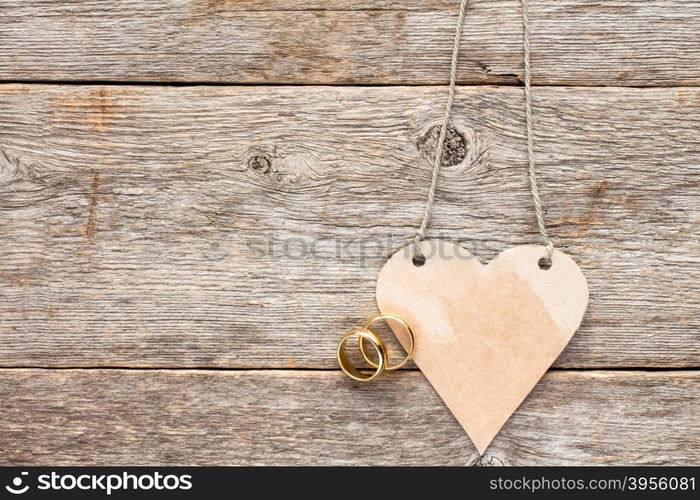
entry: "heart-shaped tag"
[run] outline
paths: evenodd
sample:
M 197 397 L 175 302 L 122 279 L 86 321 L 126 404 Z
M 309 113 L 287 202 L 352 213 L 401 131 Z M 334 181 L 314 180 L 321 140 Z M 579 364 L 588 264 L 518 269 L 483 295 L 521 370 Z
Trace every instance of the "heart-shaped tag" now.
M 562 252 L 554 250 L 550 269 L 541 269 L 538 262 L 547 253 L 544 247 L 531 245 L 514 247 L 503 252 L 486 266 L 463 248 L 450 244 L 439 245 L 440 239 L 421 242 L 421 252 L 428 257 L 423 266 L 415 266 L 410 251 L 400 251 L 391 257 L 379 273 L 377 285 L 377 302 L 381 313 L 399 315 L 412 326 L 415 337 L 414 360 L 465 430 L 481 455 L 491 441 L 566 346 L 580 324 L 588 303 L 588 288 L 586 280 L 577 264 Z M 404 347 L 407 340 L 402 328 L 397 326 L 394 331 Z M 436 244 L 440 251 L 435 255 Z

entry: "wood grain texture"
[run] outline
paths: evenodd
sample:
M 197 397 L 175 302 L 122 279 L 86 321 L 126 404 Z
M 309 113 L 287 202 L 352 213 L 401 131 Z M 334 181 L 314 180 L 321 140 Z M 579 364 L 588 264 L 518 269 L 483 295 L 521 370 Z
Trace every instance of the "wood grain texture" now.
M 376 312 L 373 287 L 390 248 L 412 234 L 420 221 L 430 173 L 427 165 L 445 98 L 445 85 L 458 0 L 5 0 L 0 3 L 0 82 L 95 82 L 99 85 L 0 84 L 0 411 L 0 461 L 6 465 L 251 465 L 464 465 L 477 458 L 471 442 L 420 372 L 407 370 L 369 385 L 355 385 L 338 372 L 333 351 L 340 334 Z M 531 7 L 536 146 L 547 221 L 557 247 L 576 259 L 588 279 L 592 298 L 581 329 L 550 371 L 487 449 L 486 463 L 518 465 L 692 465 L 700 460 L 700 421 L 697 410 L 700 369 L 700 88 L 700 0 L 536 0 Z M 522 88 L 520 0 L 471 0 L 460 53 L 459 83 L 503 86 L 459 88 L 431 234 L 459 240 L 485 262 L 511 246 L 538 241 L 526 176 Z M 222 86 L 102 86 L 100 82 L 217 83 Z M 226 84 L 309 84 L 295 87 L 226 86 Z M 356 84 L 398 87 L 339 87 Z
M 272 371 L 211 371 L 33 370 L 0 370 L 0 452 L 4 464 L 61 465 L 230 465 L 234 464 L 301 465 L 466 465 L 475 458 L 475 451 L 464 432 L 420 373 L 412 371 L 386 377 L 373 384 L 355 385 L 338 372 Z M 655 373 L 641 372 L 592 372 L 549 372 L 510 420 L 485 453 L 499 462 L 514 465 L 692 465 L 700 460 L 700 427 L 697 416 L 697 389 L 700 372 Z M 377 444 L 382 444 L 382 453 L 376 453 Z
M 0 34 L 4 49 L 0 55 L 0 80 L 87 80 L 116 81 L 345 84 L 352 83 L 391 84 L 426 84 L 445 83 L 449 73 L 449 56 L 458 5 L 457 0 L 308 0 L 301 2 L 254 0 L 117 0 L 106 2 L 91 0 L 4 0 L 0 6 Z M 586 0 L 538 0 L 532 4 L 532 45 L 533 81 L 537 84 L 577 85 L 696 86 L 700 81 L 700 0 L 607 0 L 599 3 Z M 459 80 L 463 83 L 515 83 L 522 73 L 522 32 L 519 0 L 472 0 L 465 26 Z
M 374 290 L 377 274 L 390 248 L 412 234 L 421 218 L 430 172 L 415 144 L 441 115 L 442 88 L 83 87 L 4 85 L 0 93 L 0 366 L 336 367 L 334 348 L 340 334 L 376 312 Z M 556 364 L 561 367 L 698 367 L 700 324 L 699 164 L 700 90 L 541 88 L 535 94 L 537 152 L 546 217 L 556 246 L 577 260 L 589 282 L 592 297 L 581 328 Z M 465 153 L 462 163 L 444 168 L 430 234 L 459 239 L 485 262 L 510 246 L 537 241 L 526 171 L 522 93 L 518 88 L 459 88 L 454 119 Z

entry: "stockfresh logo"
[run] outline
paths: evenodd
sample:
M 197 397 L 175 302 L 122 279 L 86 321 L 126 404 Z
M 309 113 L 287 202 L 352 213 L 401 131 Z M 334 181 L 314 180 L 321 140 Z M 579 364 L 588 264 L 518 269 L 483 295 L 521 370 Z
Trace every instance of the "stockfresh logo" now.
M 74 490 L 100 492 L 110 495 L 116 491 L 137 491 L 158 490 L 162 491 L 183 490 L 190 490 L 192 486 L 192 476 L 188 474 L 179 475 L 173 474 L 162 474 L 158 472 L 143 474 L 133 474 L 126 472 L 118 474 L 60 474 L 54 471 L 49 474 L 42 474 L 37 477 L 36 489 L 43 491 L 69 491 Z M 14 495 L 21 495 L 27 492 L 30 488 L 28 472 L 22 471 L 20 475 L 13 478 L 5 488 L 8 492 Z
M 13 494 L 18 495 L 22 494 L 28 491 L 29 485 L 25 483 L 25 477 L 29 476 L 27 471 L 22 471 L 20 475 L 13 478 L 10 485 L 6 485 L 5 488 L 7 491 Z

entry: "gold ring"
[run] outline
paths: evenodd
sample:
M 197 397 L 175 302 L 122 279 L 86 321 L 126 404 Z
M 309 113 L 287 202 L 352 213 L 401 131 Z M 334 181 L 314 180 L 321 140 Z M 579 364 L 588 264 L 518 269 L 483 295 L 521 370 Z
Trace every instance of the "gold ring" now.
M 386 347 L 381 338 L 369 330 L 362 328 L 347 332 L 341 339 L 337 348 L 337 356 L 338 362 L 343 372 L 353 379 L 362 382 L 368 382 L 374 379 L 383 373 L 387 364 L 387 352 Z M 362 345 L 365 339 L 371 343 L 378 355 L 378 363 L 371 362 L 372 366 L 376 369 L 373 373 L 365 373 L 358 370 L 353 366 L 348 357 L 345 349 L 347 341 L 356 334 L 359 338 L 360 345 Z
M 414 349 L 414 336 L 410 327 L 406 321 L 399 317 L 391 314 L 381 314 L 369 320 L 362 327 L 370 331 L 369 327 L 376 322 L 382 320 L 386 321 L 391 320 L 395 321 L 401 324 L 407 333 L 409 338 L 409 347 L 406 355 L 402 361 L 394 366 L 386 364 L 385 371 L 394 371 L 402 367 L 411 359 Z M 373 368 L 378 368 L 378 363 L 372 360 L 367 354 L 365 350 L 363 338 L 360 336 L 359 345 L 361 353 L 366 362 L 370 364 Z M 380 365 L 382 360 L 380 360 Z

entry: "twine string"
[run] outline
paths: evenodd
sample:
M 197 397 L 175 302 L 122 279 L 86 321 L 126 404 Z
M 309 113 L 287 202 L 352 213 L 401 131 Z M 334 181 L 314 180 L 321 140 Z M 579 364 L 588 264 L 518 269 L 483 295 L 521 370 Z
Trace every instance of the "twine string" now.
M 416 233 L 414 239 L 414 255 L 424 258 L 419 249 L 419 243 L 424 239 L 428 224 L 432 213 L 441 163 L 444 149 L 444 144 L 454 102 L 457 77 L 457 66 L 462 30 L 465 18 L 468 0 L 461 0 L 458 20 L 453 43 L 448 96 L 443 119 L 436 147 L 430 184 L 423 218 L 420 227 Z
M 432 213 L 444 148 L 445 139 L 450 120 L 455 97 L 455 92 L 457 77 L 457 64 L 462 32 L 467 8 L 468 0 L 461 0 L 459 13 L 453 45 L 450 73 L 449 89 L 444 114 L 436 147 L 429 190 L 422 222 L 413 239 L 413 250 L 414 258 L 425 259 L 419 248 L 419 243 L 424 239 Z M 527 153 L 530 188 L 534 205 L 538 229 L 547 251 L 547 259 L 551 260 L 554 247 L 546 228 L 539 194 L 534 153 L 533 126 L 533 116 L 531 98 L 530 30 L 529 11 L 529 0 L 521 0 L 522 9 L 523 35 L 524 82 Z
M 526 127 L 527 151 L 528 163 L 530 187 L 537 220 L 538 229 L 547 251 L 547 258 L 550 262 L 554 247 L 552 242 L 548 235 L 544 220 L 538 186 L 534 150 L 533 127 L 533 116 L 531 98 L 531 74 L 530 51 L 530 32 L 529 9 L 529 0 L 521 0 L 522 10 L 523 32 L 524 85 L 525 103 Z

